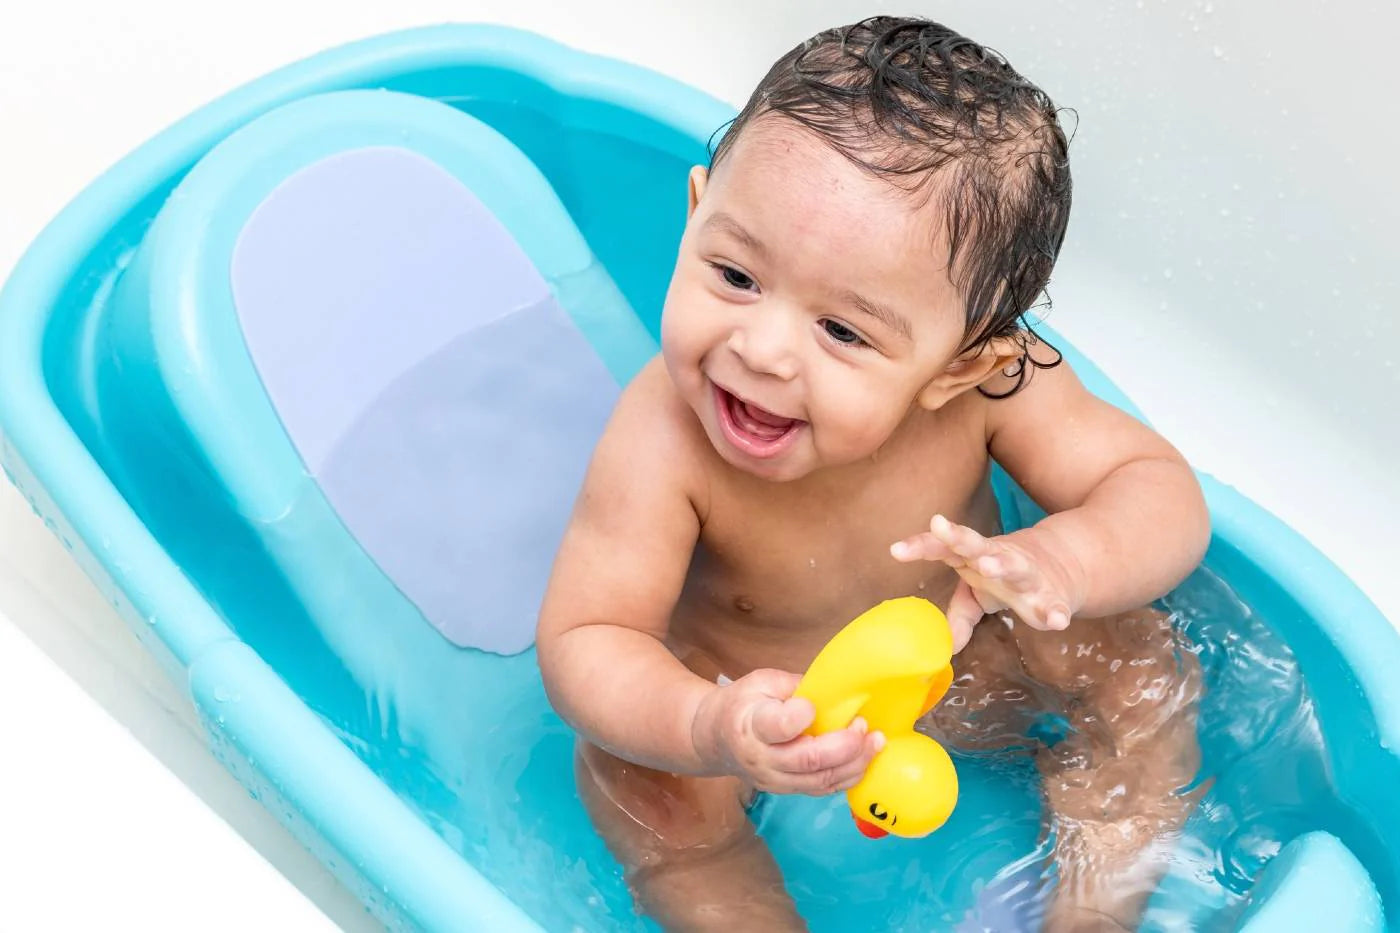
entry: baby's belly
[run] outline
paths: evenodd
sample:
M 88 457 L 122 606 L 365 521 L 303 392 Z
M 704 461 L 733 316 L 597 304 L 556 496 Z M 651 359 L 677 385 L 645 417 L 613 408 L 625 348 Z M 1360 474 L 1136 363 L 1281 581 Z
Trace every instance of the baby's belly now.
M 945 564 L 934 561 L 898 562 L 889 555 L 889 545 L 928 521 L 910 517 L 945 513 L 989 536 L 999 533 L 999 514 L 989 486 L 984 480 L 967 499 L 952 504 L 929 491 L 917 490 L 903 496 L 867 497 L 848 510 L 817 502 L 801 508 L 766 507 L 762 501 L 734 499 L 729 508 L 713 510 L 691 562 L 684 587 L 672 616 L 669 638 L 673 652 L 703 677 L 721 673 L 734 679 L 760 667 L 802 672 L 831 637 L 857 616 L 886 599 L 920 595 L 944 609 L 957 584 L 957 575 Z

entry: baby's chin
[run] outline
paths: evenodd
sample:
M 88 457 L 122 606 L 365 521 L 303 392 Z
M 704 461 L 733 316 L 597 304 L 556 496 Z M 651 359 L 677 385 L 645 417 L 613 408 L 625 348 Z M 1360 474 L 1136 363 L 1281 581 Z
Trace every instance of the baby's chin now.
M 772 482 L 793 482 L 804 478 L 821 468 L 801 442 L 777 457 L 761 459 L 744 455 L 729 442 L 718 425 L 710 423 L 710 419 L 702 418 L 708 440 L 715 451 L 729 466 L 743 473 Z

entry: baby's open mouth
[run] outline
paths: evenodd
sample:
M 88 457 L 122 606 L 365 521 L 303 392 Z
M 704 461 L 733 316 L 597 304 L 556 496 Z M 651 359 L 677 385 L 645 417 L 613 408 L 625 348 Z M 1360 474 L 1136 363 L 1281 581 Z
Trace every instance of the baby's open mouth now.
M 715 384 L 714 389 L 717 411 L 721 427 L 727 439 L 744 453 L 757 458 L 770 458 L 784 451 L 807 422 L 779 415 L 741 398 Z

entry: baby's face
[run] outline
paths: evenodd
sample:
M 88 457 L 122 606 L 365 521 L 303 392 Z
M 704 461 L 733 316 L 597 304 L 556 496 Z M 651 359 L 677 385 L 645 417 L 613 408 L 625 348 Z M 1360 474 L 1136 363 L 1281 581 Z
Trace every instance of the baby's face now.
M 850 464 L 875 454 L 920 401 L 932 407 L 942 403 L 924 389 L 950 366 L 963 335 L 963 305 L 948 277 L 945 244 L 936 209 L 870 175 L 790 120 L 769 116 L 751 123 L 709 180 L 701 168 L 692 172 L 692 210 L 663 312 L 662 350 L 671 378 L 699 418 L 716 450 L 733 466 L 771 480 L 794 480 L 822 468 Z

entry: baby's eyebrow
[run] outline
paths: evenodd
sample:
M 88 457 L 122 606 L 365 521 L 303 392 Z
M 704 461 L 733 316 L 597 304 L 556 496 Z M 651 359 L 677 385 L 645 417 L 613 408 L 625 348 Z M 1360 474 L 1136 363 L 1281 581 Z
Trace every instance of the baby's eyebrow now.
M 890 329 L 896 332 L 908 340 L 912 340 L 912 327 L 906 318 L 894 311 L 867 298 L 852 290 L 847 290 L 840 295 L 841 299 L 850 304 L 860 311 L 876 319 Z
M 738 222 L 733 216 L 721 211 L 709 216 L 704 225 L 704 229 L 713 229 L 728 233 L 762 258 L 767 258 L 769 254 L 767 248 Z

